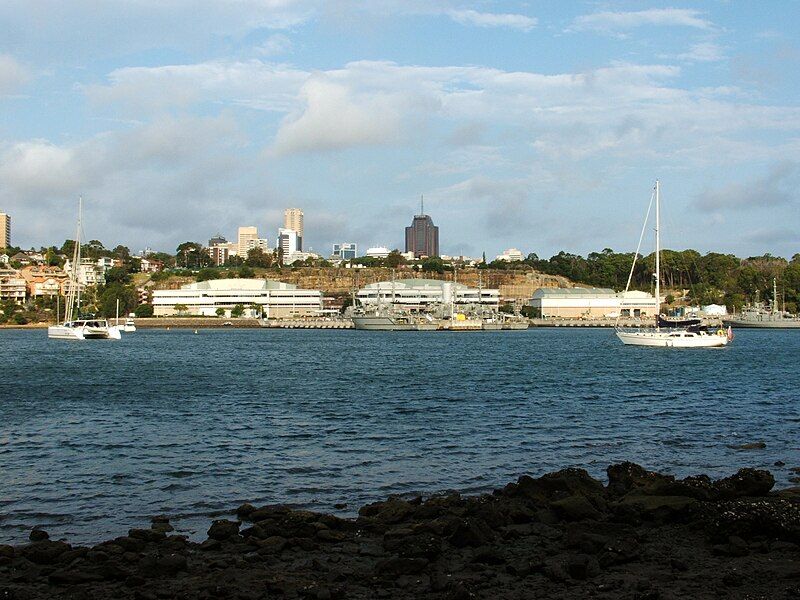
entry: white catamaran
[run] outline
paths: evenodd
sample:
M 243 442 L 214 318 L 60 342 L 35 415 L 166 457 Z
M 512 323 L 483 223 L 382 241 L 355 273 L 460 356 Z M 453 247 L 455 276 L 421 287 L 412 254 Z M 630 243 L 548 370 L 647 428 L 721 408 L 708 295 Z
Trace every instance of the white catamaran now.
M 81 223 L 82 201 L 80 199 L 77 231 L 73 256 L 72 269 L 70 273 L 64 320 L 62 323 L 48 327 L 48 337 L 52 339 L 82 340 L 89 339 L 121 339 L 121 334 L 118 328 L 109 325 L 106 319 L 98 318 L 85 318 L 80 316 L 81 286 L 78 278 L 80 262 L 81 236 Z
M 715 332 L 709 332 L 707 328 L 702 326 L 699 320 L 679 322 L 669 321 L 660 316 L 660 252 L 660 183 L 656 181 L 637 249 L 626 286 L 624 298 L 626 297 L 632 278 L 653 203 L 655 198 L 655 237 L 656 243 L 655 266 L 655 295 L 658 308 L 655 326 L 629 329 L 616 327 L 616 335 L 626 345 L 685 348 L 718 347 L 727 345 L 733 338 L 729 327 L 727 332 L 721 329 Z

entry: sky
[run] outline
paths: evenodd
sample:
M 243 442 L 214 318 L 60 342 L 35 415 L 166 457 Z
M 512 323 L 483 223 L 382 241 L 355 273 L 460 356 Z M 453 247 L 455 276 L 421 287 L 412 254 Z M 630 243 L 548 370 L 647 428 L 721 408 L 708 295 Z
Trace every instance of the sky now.
M 441 253 L 490 257 L 511 246 L 546 258 L 558 252 L 634 251 L 655 180 L 661 180 L 663 246 L 756 256 L 767 252 L 789 258 L 800 250 L 800 1 L 711 1 L 699 2 L 417 0 L 5 0 L 0 5 L 0 211 L 12 215 L 12 243 L 26 248 L 60 244 L 73 235 L 78 196 L 84 197 L 84 233 L 106 245 L 173 252 L 180 241 L 206 241 L 217 232 L 233 240 L 239 225 L 255 225 L 273 244 L 286 206 L 305 210 L 304 246 L 327 256 L 334 241 L 403 249 L 404 234 L 424 195 L 426 211 L 440 228 Z

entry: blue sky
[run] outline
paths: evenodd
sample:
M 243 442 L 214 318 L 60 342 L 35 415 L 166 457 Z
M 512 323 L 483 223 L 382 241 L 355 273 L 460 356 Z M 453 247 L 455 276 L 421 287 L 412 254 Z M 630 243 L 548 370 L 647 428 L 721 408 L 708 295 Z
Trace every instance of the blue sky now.
M 752 255 L 768 252 L 789 257 L 800 250 L 800 2 L 507 2 L 484 0 L 190 0 L 4 0 L 0 7 L 0 209 L 13 217 L 13 243 L 27 247 L 60 243 L 72 233 L 78 194 L 86 199 L 86 236 L 113 245 L 171 250 L 183 240 L 206 241 L 218 232 L 232 239 L 239 225 L 257 225 L 262 236 L 274 238 L 286 206 L 302 206 L 306 216 L 305 244 L 326 255 L 337 240 L 399 248 L 421 195 L 440 232 L 442 253 L 491 256 L 511 246 L 547 257 L 563 249 L 583 253 L 608 247 L 622 252 L 634 249 L 654 178 L 662 180 L 665 246 Z

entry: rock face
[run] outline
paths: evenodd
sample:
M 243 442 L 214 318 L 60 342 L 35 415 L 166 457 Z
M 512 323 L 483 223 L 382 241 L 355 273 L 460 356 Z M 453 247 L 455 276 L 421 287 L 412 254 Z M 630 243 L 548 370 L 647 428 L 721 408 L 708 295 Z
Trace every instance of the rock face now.
M 580 469 L 567 469 L 536 478 L 525 476 L 493 493 L 469 498 L 453 493 L 413 499 L 394 497 L 362 507 L 356 520 L 278 506 L 241 505 L 235 512 L 241 521 L 214 520 L 203 543 L 188 542 L 184 536 L 172 534 L 168 517 L 154 517 L 151 529 L 131 529 L 129 534 L 85 549 L 49 539 L 45 533 L 34 529 L 28 545 L 0 547 L 0 598 L 113 598 L 117 599 L 182 598 L 455 599 L 602 598 L 800 598 L 800 490 L 771 491 L 774 481 L 770 473 L 746 468 L 718 482 L 703 476 L 680 479 L 648 471 L 632 462 L 609 466 L 607 487 Z

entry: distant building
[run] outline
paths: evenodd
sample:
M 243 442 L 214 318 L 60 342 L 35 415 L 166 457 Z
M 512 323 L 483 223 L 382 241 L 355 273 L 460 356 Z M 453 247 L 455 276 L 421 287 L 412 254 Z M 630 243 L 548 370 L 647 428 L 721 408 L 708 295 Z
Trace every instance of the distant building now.
M 11 247 L 11 218 L 8 214 L 0 212 L 0 249 Z
M 387 304 L 394 304 L 408 309 L 421 310 L 431 305 L 452 302 L 456 305 L 480 304 L 495 307 L 499 305 L 499 289 L 487 289 L 471 288 L 463 284 L 430 279 L 401 279 L 394 281 L 386 281 L 370 284 L 358 291 L 357 298 L 363 305 L 373 305 L 379 302 Z
M 208 247 L 210 248 L 215 246 L 219 246 L 227 243 L 227 239 L 219 234 L 209 239 L 208 243 Z
M 153 259 L 149 259 L 145 257 L 142 257 L 140 263 L 140 271 L 143 273 L 154 273 L 162 271 L 164 267 L 164 263 L 161 261 Z
M 10 258 L 8 254 L 2 253 L 4 254 L 0 254 L 0 264 L 8 265 L 10 261 Z
M 357 258 L 357 244 L 355 243 L 344 242 L 342 243 L 333 244 L 332 258 L 340 260 L 349 260 Z
M 321 291 L 299 289 L 295 285 L 281 282 L 258 279 L 219 279 L 183 285 L 180 290 L 156 290 L 152 292 L 152 301 L 155 316 L 170 316 L 178 314 L 177 306 L 183 305 L 187 308 L 180 314 L 193 315 L 216 316 L 217 310 L 222 308 L 226 316 L 230 316 L 230 311 L 237 305 L 241 305 L 246 309 L 251 310 L 251 306 L 258 305 L 258 314 L 263 314 L 265 318 L 278 318 L 309 317 L 320 315 L 323 307 Z
M 222 242 L 208 247 L 207 251 L 212 261 L 215 266 L 221 266 L 228 262 L 230 257 L 238 255 L 238 243 L 228 242 Z M 249 241 L 244 245 L 249 245 Z
M 83 258 L 78 266 L 77 271 L 77 281 L 82 286 L 93 286 L 105 284 L 105 277 L 103 272 L 94 259 L 88 258 Z M 70 259 L 66 259 L 64 266 L 64 271 L 71 276 L 73 269 L 73 265 Z
M 300 252 L 300 248 L 298 244 L 298 234 L 296 230 L 288 228 L 279 228 L 278 233 L 277 247 L 282 252 L 284 264 L 290 264 L 288 261 L 290 256 L 295 253 Z
M 658 310 L 658 304 L 654 296 L 646 292 L 632 291 L 617 293 L 610 289 L 602 288 L 577 288 L 540 288 L 533 293 L 530 304 L 536 314 L 544 318 L 567 318 L 584 319 L 615 318 L 619 316 L 627 318 L 655 317 Z
M 515 248 L 511 248 L 506 250 L 501 254 L 496 256 L 496 261 L 503 261 L 510 262 L 523 261 L 524 257 L 521 251 Z
M 68 277 L 67 273 L 57 267 L 49 267 L 29 266 L 20 270 L 20 274 L 26 281 L 28 295 L 33 298 L 42 297 L 51 297 L 56 296 L 63 292 Z
M 365 257 L 383 259 L 387 258 L 390 253 L 389 249 L 385 247 L 370 247 L 366 252 Z
M 19 272 L 13 269 L 0 269 L 0 300 L 4 300 L 11 301 L 20 305 L 24 304 L 26 297 L 27 289 L 27 285 L 26 281 Z
M 303 251 L 304 221 L 304 214 L 301 208 L 287 208 L 284 213 L 284 229 L 289 229 L 294 230 L 297 234 L 297 251 Z
M 243 258 L 247 258 L 247 252 L 254 246 L 252 245 L 258 238 L 257 226 L 244 226 L 238 228 L 237 249 L 237 254 Z
M 439 256 L 439 229 L 434 224 L 430 216 L 424 214 L 424 206 L 421 202 L 421 212 L 413 217 L 411 226 L 405 228 L 405 252 L 413 252 L 416 258 Z

